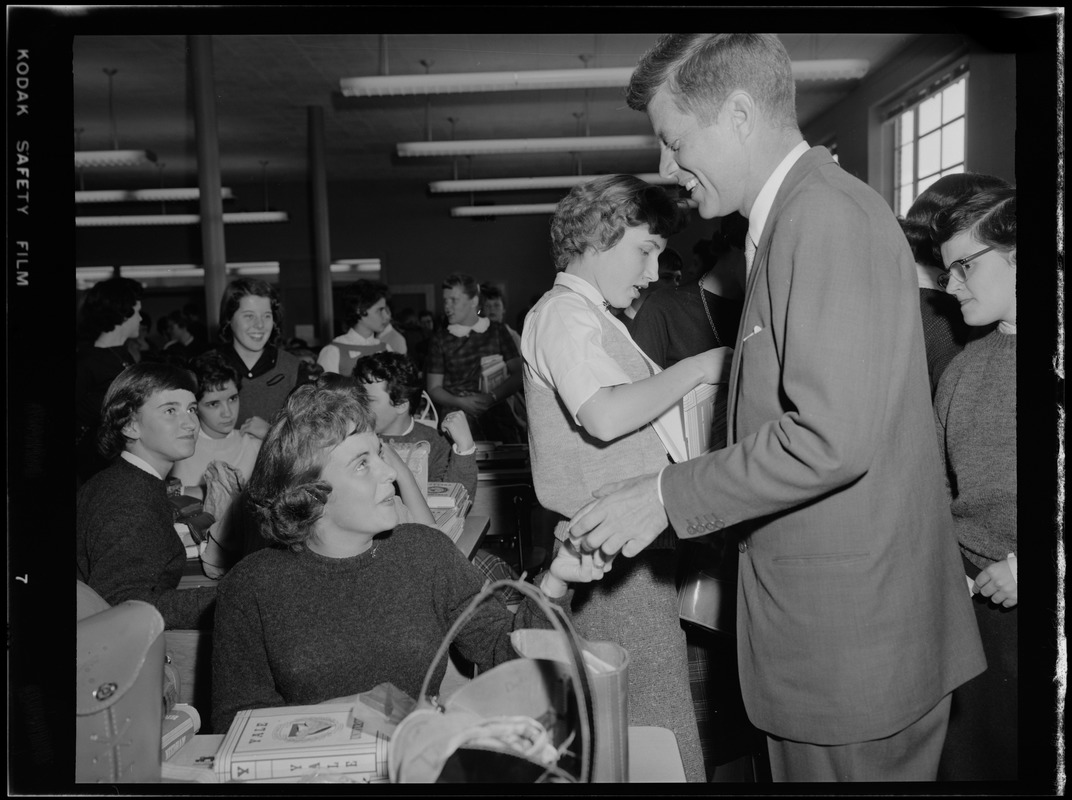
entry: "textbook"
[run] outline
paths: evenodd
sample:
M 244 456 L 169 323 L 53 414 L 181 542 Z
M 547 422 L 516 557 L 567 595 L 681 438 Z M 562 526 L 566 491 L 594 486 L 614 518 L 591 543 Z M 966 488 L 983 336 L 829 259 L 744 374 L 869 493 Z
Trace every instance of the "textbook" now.
M 456 544 L 464 529 L 465 519 L 458 509 L 453 507 L 442 509 L 430 509 L 433 515 L 436 527 L 447 535 Z
M 468 502 L 468 492 L 462 484 L 451 482 L 428 482 L 425 492 L 425 498 L 430 509 L 445 508 L 458 508 L 463 509 Z
M 677 403 L 651 423 L 673 461 L 677 463 L 697 457 L 725 445 L 726 438 L 726 404 L 728 393 L 728 384 L 701 384 L 687 394 Z
M 161 756 L 162 761 L 167 761 L 198 733 L 201 726 L 201 721 L 198 711 L 193 706 L 182 703 L 176 703 L 172 709 L 163 716 L 162 727 Z
M 478 390 L 483 393 L 489 393 L 508 379 L 509 373 L 505 362 L 501 356 L 487 356 L 482 358 L 481 365 L 482 371 Z
M 360 703 L 327 704 L 241 710 L 235 717 L 215 757 L 214 770 L 219 781 L 259 781 L 288 782 L 313 776 L 347 775 L 349 779 L 364 782 L 386 780 L 389 733 L 370 718 L 368 726 L 362 717 L 370 711 Z

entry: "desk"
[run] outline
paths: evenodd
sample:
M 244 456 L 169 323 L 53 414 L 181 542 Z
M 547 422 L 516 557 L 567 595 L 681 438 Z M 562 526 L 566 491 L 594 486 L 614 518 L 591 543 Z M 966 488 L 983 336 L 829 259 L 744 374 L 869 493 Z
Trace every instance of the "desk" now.
M 491 526 L 491 521 L 489 517 L 477 514 L 467 516 L 465 522 L 463 530 L 455 544 L 467 560 L 471 559 L 481 545 Z M 219 582 L 205 576 L 201 568 L 200 559 L 188 559 L 178 586 L 179 589 L 216 586 Z
M 674 734 L 669 729 L 654 727 L 630 727 L 628 732 L 629 748 L 629 783 L 668 783 L 685 782 L 684 770 Z M 211 759 L 206 758 L 221 745 L 224 735 L 196 735 L 191 742 L 179 750 L 163 770 L 163 782 L 215 782 Z
M 480 515 L 468 515 L 465 520 L 463 531 L 455 543 L 465 558 L 471 560 L 490 529 L 491 522 L 489 517 Z

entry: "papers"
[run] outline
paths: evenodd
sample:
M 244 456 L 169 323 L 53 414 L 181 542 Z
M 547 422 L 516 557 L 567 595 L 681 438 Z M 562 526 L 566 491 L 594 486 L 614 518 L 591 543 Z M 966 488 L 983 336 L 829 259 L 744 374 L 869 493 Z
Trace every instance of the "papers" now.
M 671 458 L 676 463 L 695 458 L 724 445 L 726 426 L 726 404 L 728 392 L 728 384 L 702 384 L 682 397 L 681 401 L 670 408 L 651 423 Z

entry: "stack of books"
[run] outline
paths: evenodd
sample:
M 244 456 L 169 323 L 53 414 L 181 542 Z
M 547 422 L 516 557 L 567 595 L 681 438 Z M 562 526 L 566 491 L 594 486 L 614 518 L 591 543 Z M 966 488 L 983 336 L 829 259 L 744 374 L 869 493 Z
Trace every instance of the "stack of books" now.
M 491 393 L 493 389 L 505 382 L 509 376 L 506 364 L 502 356 L 485 356 L 481 362 L 481 375 L 479 387 L 479 391 L 483 393 Z
M 465 517 L 470 505 L 470 499 L 467 491 L 462 484 L 449 482 L 429 482 L 425 496 L 436 523 L 436 527 L 450 537 L 452 541 L 457 542 L 464 528 Z

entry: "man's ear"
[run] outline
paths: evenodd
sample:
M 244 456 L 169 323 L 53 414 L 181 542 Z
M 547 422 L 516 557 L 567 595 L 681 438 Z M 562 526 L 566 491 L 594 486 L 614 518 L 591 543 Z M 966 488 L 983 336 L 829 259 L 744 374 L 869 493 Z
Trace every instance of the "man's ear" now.
M 743 90 L 736 90 L 730 95 L 725 104 L 726 112 L 729 113 L 733 129 L 737 134 L 739 141 L 743 142 L 749 137 L 755 128 L 757 108 L 754 98 L 747 92 Z

